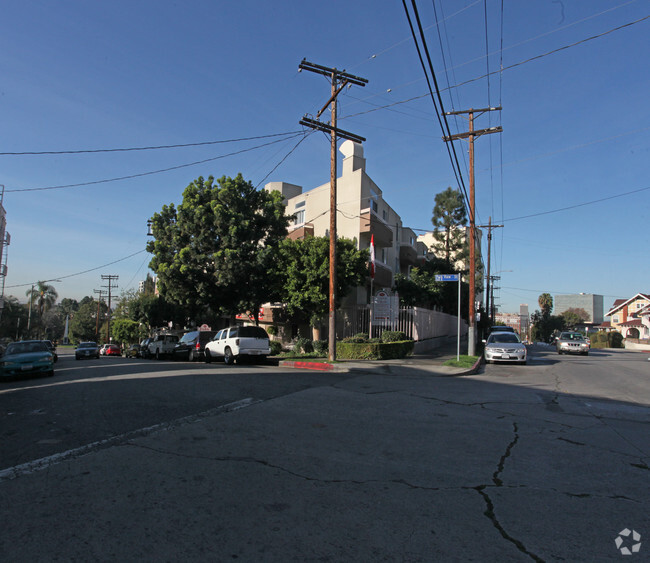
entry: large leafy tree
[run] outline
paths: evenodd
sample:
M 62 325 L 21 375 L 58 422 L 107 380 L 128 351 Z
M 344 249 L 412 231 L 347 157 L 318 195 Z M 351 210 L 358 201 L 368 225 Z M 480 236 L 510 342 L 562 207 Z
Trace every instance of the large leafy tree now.
M 183 191 L 183 201 L 177 208 L 174 204 L 166 205 L 152 217 L 152 231 L 155 239 L 147 244 L 147 250 L 154 255 L 149 266 L 158 276 L 158 286 L 160 293 L 170 300 L 185 306 L 192 316 L 207 307 L 230 314 L 245 310 L 258 311 L 261 304 L 274 298 L 278 281 L 268 274 L 275 260 L 275 252 L 280 241 L 284 239 L 289 221 L 279 192 L 258 191 L 239 174 L 235 178 L 223 177 L 216 181 L 211 175 L 207 180 L 200 176 Z
M 280 245 L 280 258 L 275 267 L 276 274 L 281 275 L 283 280 L 280 291 L 279 297 L 286 305 L 288 313 L 307 322 L 313 327 L 317 327 L 321 319 L 329 313 L 329 237 L 307 237 L 302 240 L 284 239 Z M 351 289 L 364 283 L 368 275 L 368 263 L 369 255 L 367 249 L 358 250 L 354 241 L 340 237 L 336 243 L 337 263 L 336 296 L 339 301 L 348 294 Z
M 463 199 L 459 191 L 448 187 L 445 191 L 438 193 L 435 197 L 435 205 L 433 210 L 432 223 L 434 227 L 433 235 L 435 240 L 434 250 L 445 262 L 449 270 L 457 260 L 464 260 L 468 256 L 465 232 L 465 228 L 467 224 L 467 216 Z
M 79 308 L 75 313 L 70 322 L 69 326 L 71 339 L 76 342 L 83 341 L 94 341 L 99 339 L 100 335 L 97 331 L 98 322 L 97 321 L 97 314 L 99 310 L 99 325 L 101 326 L 107 312 L 107 305 L 102 301 L 98 302 L 89 297 L 83 299 Z
M 581 308 L 569 308 L 559 315 L 564 318 L 567 327 L 571 327 L 585 322 L 589 319 L 589 314 L 585 309 Z
M 28 307 L 20 303 L 17 297 L 11 296 L 4 296 L 4 307 L 0 319 L 0 338 L 17 339 L 26 331 L 28 316 Z

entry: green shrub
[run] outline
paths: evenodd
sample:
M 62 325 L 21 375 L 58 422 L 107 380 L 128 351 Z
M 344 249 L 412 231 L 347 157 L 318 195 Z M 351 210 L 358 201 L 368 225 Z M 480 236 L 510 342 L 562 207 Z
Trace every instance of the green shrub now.
M 608 335 L 608 339 L 609 347 L 614 348 L 623 348 L 624 346 L 623 341 L 623 337 L 620 333 L 616 332 L 609 332 Z
M 266 332 L 271 336 L 277 335 L 278 334 L 278 330 L 277 326 L 273 325 L 271 325 L 266 328 Z
M 270 343 L 271 355 L 275 356 L 276 355 L 280 354 L 282 351 L 282 346 L 281 342 L 275 341 L 271 341 Z
M 297 353 L 312 353 L 314 350 L 313 345 L 311 340 L 303 337 L 296 338 L 296 340 L 293 347 L 293 351 Z
M 397 342 L 410 340 L 404 332 L 400 331 L 384 331 L 381 335 L 381 342 Z
M 414 341 L 409 340 L 405 341 L 386 343 L 368 341 L 364 343 L 340 341 L 337 346 L 337 357 L 340 359 L 374 360 L 403 358 L 413 353 L 414 345 Z
M 317 340 L 312 342 L 314 351 L 320 355 L 327 356 L 329 351 L 329 342 L 326 340 Z
M 341 342 L 348 343 L 356 343 L 360 344 L 365 343 L 369 340 L 368 339 L 367 335 L 362 334 L 358 334 L 352 337 L 348 337 L 344 338 Z

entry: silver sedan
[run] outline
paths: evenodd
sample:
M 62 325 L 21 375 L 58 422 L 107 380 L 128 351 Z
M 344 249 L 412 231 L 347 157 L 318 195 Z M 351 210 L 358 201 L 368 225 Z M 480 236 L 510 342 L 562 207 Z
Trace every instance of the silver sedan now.
M 522 364 L 526 364 L 527 358 L 527 350 L 517 334 L 508 332 L 493 332 L 485 342 L 485 346 L 484 355 L 486 363 L 496 362 L 494 361 L 512 362 Z

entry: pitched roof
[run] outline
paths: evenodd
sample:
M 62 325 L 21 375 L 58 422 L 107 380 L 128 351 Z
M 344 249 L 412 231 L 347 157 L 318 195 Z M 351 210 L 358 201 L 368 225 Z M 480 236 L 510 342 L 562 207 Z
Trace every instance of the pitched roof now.
M 650 301 L 650 294 L 638 293 L 633 297 L 628 299 L 619 299 L 615 300 L 613 304 L 611 309 L 604 316 L 610 316 L 616 311 L 620 309 L 624 306 L 635 300 L 640 297 L 646 299 Z
M 642 323 L 641 319 L 635 318 L 623 323 L 620 323 L 619 326 L 624 327 L 639 327 L 643 326 Z

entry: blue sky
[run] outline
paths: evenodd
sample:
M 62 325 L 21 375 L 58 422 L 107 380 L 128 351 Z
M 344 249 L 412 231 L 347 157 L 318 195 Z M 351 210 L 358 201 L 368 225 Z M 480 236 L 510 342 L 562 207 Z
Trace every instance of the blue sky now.
M 135 287 L 145 277 L 150 256 L 145 252 L 147 219 L 165 204 L 180 202 L 183 189 L 198 176 L 242 175 L 256 185 L 283 180 L 311 189 L 329 180 L 329 138 L 313 133 L 296 147 L 302 115 L 316 113 L 330 95 L 326 78 L 297 69 L 302 58 L 369 79 L 368 86 L 347 88 L 339 97 L 339 127 L 363 135 L 367 170 L 406 225 L 417 230 L 430 229 L 435 194 L 457 184 L 401 1 L 261 2 L 94 1 L 5 1 L 0 26 L 0 178 L 11 239 L 5 293 L 23 298 L 31 282 L 50 279 L 61 297 L 81 298 L 102 287 L 101 274 L 118 274 L 119 291 Z M 503 126 L 503 133 L 483 136 L 475 141 L 477 222 L 505 225 L 494 230 L 492 272 L 502 276 L 496 301 L 506 313 L 527 302 L 534 311 L 540 292 L 604 294 L 606 308 L 616 299 L 650 291 L 648 141 L 650 124 L 649 19 L 634 23 L 650 14 L 648 1 L 439 0 L 417 3 L 445 111 L 501 105 L 503 110 L 478 117 L 475 127 Z M 170 149 L 49 155 L 6 154 L 145 147 L 231 140 L 254 137 L 266 138 Z M 455 141 L 463 177 L 469 187 L 467 142 Z M 468 130 L 465 119 L 451 118 L 452 133 Z M 84 183 L 93 184 L 59 189 L 31 189 Z

